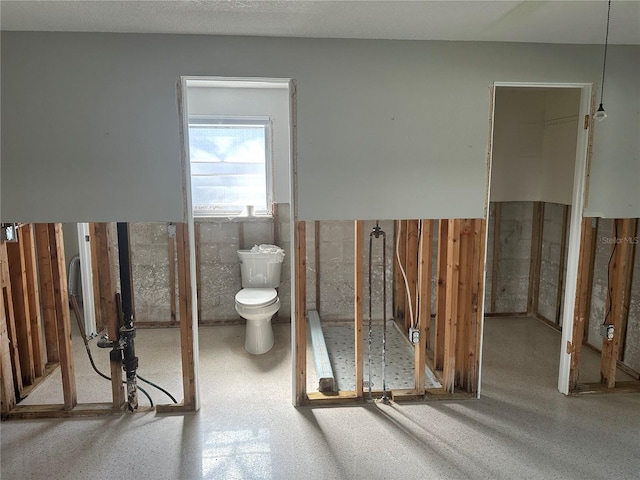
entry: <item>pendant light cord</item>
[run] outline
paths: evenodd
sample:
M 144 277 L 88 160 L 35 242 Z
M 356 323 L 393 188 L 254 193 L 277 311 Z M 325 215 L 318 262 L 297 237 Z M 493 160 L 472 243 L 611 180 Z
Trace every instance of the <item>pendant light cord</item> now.
M 608 44 L 609 28 L 610 18 L 611 0 L 608 0 L 608 8 L 606 28 L 605 42 L 604 53 L 603 67 L 601 87 L 601 94 L 600 103 L 602 106 L 603 100 L 604 89 L 605 77 L 606 66 L 607 52 Z

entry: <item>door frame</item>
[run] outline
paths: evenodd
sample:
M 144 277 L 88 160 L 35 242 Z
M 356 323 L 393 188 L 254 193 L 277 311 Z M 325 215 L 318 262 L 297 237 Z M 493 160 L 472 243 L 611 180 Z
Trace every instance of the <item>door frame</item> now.
M 592 128 L 594 105 L 594 85 L 590 83 L 511 82 L 494 82 L 491 91 L 490 132 L 490 140 L 488 156 L 488 170 L 487 193 L 485 204 L 485 216 L 488 220 L 489 204 L 491 196 L 491 176 L 495 119 L 495 93 L 497 87 L 528 88 L 549 88 L 560 89 L 564 88 L 577 89 L 581 90 L 573 186 L 571 215 L 569 222 L 569 237 L 567 245 L 568 253 L 565 280 L 565 298 L 562 316 L 562 336 L 560 352 L 560 361 L 558 377 L 558 390 L 565 395 L 569 395 L 569 381 L 571 362 L 571 354 L 569 349 L 562 347 L 571 343 L 574 320 L 575 297 L 577 284 L 578 266 L 580 250 L 580 238 L 583 213 L 587 203 L 590 160 L 590 141 Z M 587 119 L 584 125 L 579 119 Z M 482 368 L 482 361 L 480 367 L 480 376 Z

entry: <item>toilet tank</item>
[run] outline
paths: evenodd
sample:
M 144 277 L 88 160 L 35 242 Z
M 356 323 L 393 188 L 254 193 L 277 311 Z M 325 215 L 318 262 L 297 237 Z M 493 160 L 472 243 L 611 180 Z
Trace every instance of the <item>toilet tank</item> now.
M 284 257 L 284 250 L 279 247 L 272 245 L 255 246 L 250 250 L 238 250 L 238 254 L 240 261 L 242 284 L 242 288 L 276 288 L 280 285 L 281 268 Z

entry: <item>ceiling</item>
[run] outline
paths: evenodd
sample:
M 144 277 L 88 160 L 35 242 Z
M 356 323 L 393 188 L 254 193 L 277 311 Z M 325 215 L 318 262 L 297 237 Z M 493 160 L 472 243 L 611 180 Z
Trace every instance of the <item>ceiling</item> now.
M 604 42 L 607 11 L 607 0 L 575 1 L 456 1 L 398 1 L 265 0 L 133 1 L 12 1 L 0 0 L 0 21 L 2 30 L 23 31 L 65 31 L 193 34 L 339 38 L 487 41 L 550 43 L 600 44 Z M 610 43 L 640 45 L 640 1 L 613 1 L 611 10 Z

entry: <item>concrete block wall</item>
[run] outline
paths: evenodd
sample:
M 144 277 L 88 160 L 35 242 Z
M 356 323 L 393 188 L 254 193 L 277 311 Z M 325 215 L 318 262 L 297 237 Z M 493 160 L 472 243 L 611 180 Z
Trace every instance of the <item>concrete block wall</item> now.
M 307 298 L 309 306 L 315 304 L 315 269 L 319 267 L 320 277 L 320 299 L 319 310 L 322 321 L 346 320 L 351 322 L 354 317 L 354 221 L 320 221 L 319 226 L 319 237 L 320 261 L 318 266 L 313 265 L 313 272 L 308 271 Z M 378 239 L 374 238 L 372 264 L 372 318 L 381 319 L 383 315 L 382 296 L 382 236 Z M 386 269 L 387 301 L 386 308 L 387 318 L 392 319 L 394 234 L 393 221 L 381 221 L 380 225 L 386 234 Z M 364 294 L 363 301 L 365 322 L 368 317 L 368 304 L 369 300 L 368 287 L 369 234 L 375 225 L 375 221 L 364 221 L 364 233 L 365 233 L 363 266 L 364 282 Z M 314 243 L 309 242 L 311 235 L 307 226 L 307 260 L 314 256 Z M 309 298 L 312 291 L 314 296 Z M 314 279 L 308 278 L 313 275 Z
M 134 296 L 136 321 L 167 322 L 171 320 L 170 297 L 168 237 L 167 223 L 130 223 L 129 229 Z M 117 236 L 114 231 L 114 240 L 117 244 Z M 115 251 L 117 261 L 117 245 Z M 115 277 L 119 279 L 119 273 Z
M 240 317 L 235 310 L 235 294 L 241 289 L 240 270 L 237 249 L 250 249 L 254 244 L 274 243 L 274 218 L 256 218 L 247 219 L 199 219 L 200 275 L 201 281 L 200 300 L 201 321 L 214 322 L 240 321 Z M 137 321 L 171 322 L 169 275 L 168 232 L 166 223 L 130 223 L 131 252 L 136 316 Z M 290 260 L 291 246 L 289 224 L 289 204 L 278 204 L 279 245 L 285 250 L 285 259 L 283 263 L 279 293 L 281 307 L 278 313 L 278 319 L 289 321 L 291 311 L 290 288 Z M 179 310 L 175 317 L 179 320 Z M 177 295 L 177 287 L 173 294 Z
M 492 202 L 490 208 L 489 228 L 487 243 L 486 272 L 485 313 L 521 313 L 527 311 L 531 250 L 533 210 L 533 202 L 500 202 L 500 228 L 498 246 L 498 251 L 494 252 L 495 225 L 496 219 L 496 204 Z M 493 259 L 498 254 L 497 275 L 495 286 L 492 279 Z M 496 296 L 496 307 L 494 312 L 491 311 L 491 295 L 495 288 Z
M 561 248 L 563 225 L 563 215 L 564 205 L 549 203 L 545 203 L 542 248 L 542 256 L 540 274 L 540 287 L 538 305 L 538 312 L 547 319 L 554 322 L 556 321 L 558 283 L 559 279 L 559 270 L 561 263 Z M 568 253 L 568 249 L 565 253 L 563 276 L 566 275 L 566 258 Z M 564 298 L 564 285 L 560 308 L 562 310 L 562 301 Z

